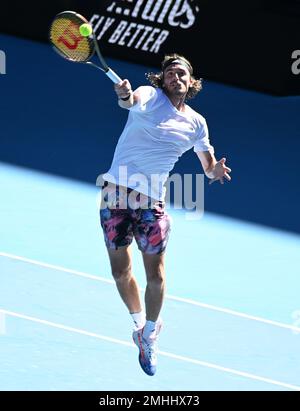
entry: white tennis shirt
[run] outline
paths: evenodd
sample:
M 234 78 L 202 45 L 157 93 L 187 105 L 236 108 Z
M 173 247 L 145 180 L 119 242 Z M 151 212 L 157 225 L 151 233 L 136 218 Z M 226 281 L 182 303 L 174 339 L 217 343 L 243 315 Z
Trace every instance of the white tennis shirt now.
M 130 108 L 127 122 L 116 147 L 110 170 L 102 176 L 107 181 L 134 189 L 157 200 L 164 200 L 165 194 L 165 184 L 170 172 L 182 154 L 193 147 L 195 152 L 202 151 L 214 151 L 210 143 L 207 125 L 205 120 L 202 116 L 186 104 L 186 112 L 178 111 L 162 90 L 149 86 L 142 86 L 137 89 L 140 96 L 140 101 Z

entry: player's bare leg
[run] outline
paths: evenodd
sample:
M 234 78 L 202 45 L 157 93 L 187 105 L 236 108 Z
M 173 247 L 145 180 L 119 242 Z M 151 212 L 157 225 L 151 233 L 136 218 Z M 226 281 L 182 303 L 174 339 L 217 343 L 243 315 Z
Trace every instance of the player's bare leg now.
M 156 342 L 161 326 L 161 319 L 159 318 L 159 314 L 162 307 L 164 295 L 165 287 L 164 254 L 156 255 L 151 255 L 143 253 L 143 257 L 147 280 L 147 284 L 145 296 L 146 316 L 147 321 L 143 329 L 138 330 L 133 333 L 133 339 L 139 350 L 139 361 L 142 368 L 145 373 L 152 376 L 156 373 L 157 361 L 157 351 Z
M 108 249 L 108 252 L 111 266 L 112 274 L 116 283 L 117 288 L 122 299 L 126 305 L 130 313 L 137 313 L 142 311 L 138 287 L 136 280 L 132 273 L 131 254 L 131 249 L 129 245 L 125 247 L 121 247 L 116 250 Z
M 157 321 L 160 312 L 162 307 L 165 290 L 165 279 L 164 258 L 164 254 L 155 255 L 147 254 L 143 253 L 143 258 L 147 279 L 147 285 L 145 295 L 146 319 L 153 322 Z

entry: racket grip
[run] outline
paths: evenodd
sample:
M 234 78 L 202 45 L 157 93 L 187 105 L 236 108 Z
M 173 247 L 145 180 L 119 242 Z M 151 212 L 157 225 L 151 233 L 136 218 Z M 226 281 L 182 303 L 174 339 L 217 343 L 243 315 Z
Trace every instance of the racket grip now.
M 116 84 L 120 83 L 121 81 L 122 83 L 122 80 L 113 70 L 109 68 L 108 71 L 107 70 L 105 74 L 111 79 L 109 80 L 111 80 Z

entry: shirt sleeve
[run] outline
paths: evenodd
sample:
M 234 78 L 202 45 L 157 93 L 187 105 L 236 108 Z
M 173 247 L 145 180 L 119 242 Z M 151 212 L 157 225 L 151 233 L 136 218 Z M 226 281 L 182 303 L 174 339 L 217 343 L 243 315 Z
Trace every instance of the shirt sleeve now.
M 137 112 L 141 112 L 150 111 L 157 98 L 157 91 L 154 87 L 150 86 L 141 86 L 134 91 L 138 93 L 139 97 L 139 98 L 138 102 L 128 109 L 131 111 Z
M 194 146 L 194 152 L 205 151 L 209 151 L 212 153 L 214 153 L 214 147 L 210 144 L 209 133 L 206 121 L 204 119 L 204 121 L 201 126 L 198 138 L 197 139 Z

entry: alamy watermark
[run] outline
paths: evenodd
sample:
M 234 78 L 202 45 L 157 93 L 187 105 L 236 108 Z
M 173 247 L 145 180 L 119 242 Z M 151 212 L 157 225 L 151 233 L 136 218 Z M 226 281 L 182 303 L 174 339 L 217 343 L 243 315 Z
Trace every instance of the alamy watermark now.
M 6 74 L 6 55 L 4 51 L 0 50 L 0 75 L 2 74 Z
M 155 208 L 158 202 L 163 202 L 165 209 L 173 208 L 175 210 L 185 210 L 185 216 L 187 220 L 199 220 L 204 215 L 204 174 L 198 174 L 194 175 L 190 174 L 181 175 L 176 173 L 169 177 L 164 174 L 157 174 L 145 175 L 141 173 L 129 174 L 126 166 L 120 166 L 118 170 L 117 176 L 108 173 L 98 176 L 96 183 L 97 186 L 102 188 L 101 199 L 98 204 L 101 210 L 107 208 L 114 209 L 125 209 L 128 207 L 135 209 L 139 208 L 144 209 Z
M 291 70 L 293 74 L 297 75 L 300 74 L 300 50 L 294 50 L 291 56 L 292 60 L 294 60 L 291 66 Z

